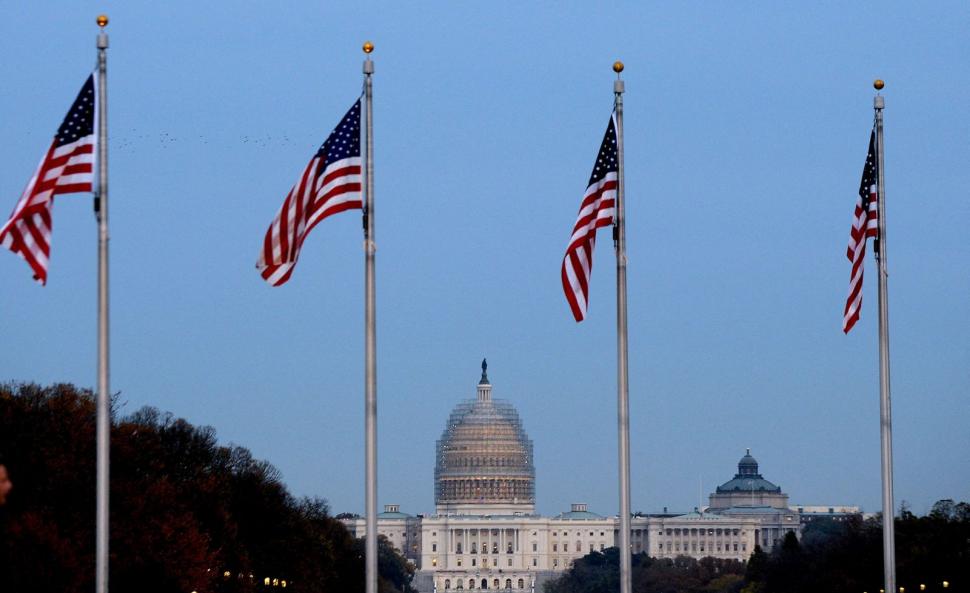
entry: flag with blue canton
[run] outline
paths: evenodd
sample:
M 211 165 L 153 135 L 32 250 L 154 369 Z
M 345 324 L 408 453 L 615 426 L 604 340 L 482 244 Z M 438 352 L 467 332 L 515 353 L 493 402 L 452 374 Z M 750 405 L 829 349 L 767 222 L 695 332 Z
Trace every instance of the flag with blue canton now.
M 42 284 L 46 284 L 51 242 L 53 201 L 56 195 L 92 191 L 93 187 L 96 146 L 95 120 L 97 111 L 95 78 L 92 74 L 87 79 L 60 126 L 52 142 L 22 194 L 10 218 L 0 229 L 0 244 L 23 258 L 33 270 L 35 280 Z
M 566 298 L 576 321 L 580 323 L 585 317 L 588 305 L 589 289 L 596 233 L 597 229 L 613 224 L 618 183 L 618 157 L 615 112 L 611 117 L 597 156 L 561 268 L 561 279 Z
M 290 191 L 265 236 L 257 267 L 265 281 L 276 287 L 288 281 L 296 264 L 303 242 L 312 228 L 323 219 L 339 212 L 352 209 L 362 209 L 361 146 L 361 102 L 359 98 L 331 133 L 305 168 L 298 181 Z

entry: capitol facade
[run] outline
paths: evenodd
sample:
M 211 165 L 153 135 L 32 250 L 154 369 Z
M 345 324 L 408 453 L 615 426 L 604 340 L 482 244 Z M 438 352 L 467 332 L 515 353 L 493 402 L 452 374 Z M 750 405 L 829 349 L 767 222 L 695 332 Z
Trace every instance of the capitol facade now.
M 548 518 L 535 513 L 535 470 L 532 444 L 514 407 L 507 401 L 494 399 L 484 360 L 476 397 L 457 404 L 436 446 L 435 487 L 435 513 L 415 516 L 401 512 L 397 505 L 386 505 L 378 520 L 378 534 L 385 536 L 416 568 L 413 586 L 422 593 L 476 590 L 499 590 L 520 593 L 542 591 L 542 582 L 556 577 L 577 558 L 615 546 L 618 541 L 619 517 L 595 514 L 583 503 L 572 504 L 570 510 Z M 747 560 L 757 544 L 768 552 L 790 532 L 800 535 L 800 512 L 788 505 L 788 495 L 760 474 L 757 462 L 748 452 L 739 461 L 737 474 L 710 494 L 709 507 L 686 513 L 661 513 L 633 516 L 631 530 L 631 551 L 661 558 L 684 556 Z M 365 536 L 365 521 L 362 517 L 343 520 L 355 537 Z

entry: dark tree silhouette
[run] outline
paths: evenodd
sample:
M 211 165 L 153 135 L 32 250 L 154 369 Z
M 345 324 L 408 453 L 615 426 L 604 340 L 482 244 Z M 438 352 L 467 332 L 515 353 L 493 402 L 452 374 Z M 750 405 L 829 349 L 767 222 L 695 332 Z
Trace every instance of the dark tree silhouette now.
M 277 590 L 284 580 L 288 591 L 314 593 L 327 591 L 360 592 L 364 590 L 363 543 L 352 538 L 341 522 L 331 517 L 325 500 L 292 498 L 273 465 L 255 459 L 245 448 L 219 446 L 213 428 L 197 426 L 147 407 L 127 417 L 113 419 L 111 437 L 111 589 L 144 593 L 244 593 Z M 8 504 L 0 508 L 0 591 L 86 593 L 94 588 L 95 407 L 92 392 L 64 384 L 49 386 L 0 384 L 0 449 L 15 485 Z M 413 570 L 385 541 L 379 546 L 380 592 L 409 593 Z

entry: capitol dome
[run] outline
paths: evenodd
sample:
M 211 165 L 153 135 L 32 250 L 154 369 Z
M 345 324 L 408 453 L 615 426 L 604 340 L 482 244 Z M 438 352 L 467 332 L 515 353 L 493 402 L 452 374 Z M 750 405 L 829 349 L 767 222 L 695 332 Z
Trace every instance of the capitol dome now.
M 482 361 L 482 377 L 477 390 L 477 398 L 460 402 L 452 412 L 436 447 L 435 492 L 436 509 L 439 514 L 533 514 L 535 505 L 535 470 L 533 460 L 533 446 L 524 429 L 515 408 L 507 401 L 491 399 L 491 387 L 486 373 L 487 365 Z

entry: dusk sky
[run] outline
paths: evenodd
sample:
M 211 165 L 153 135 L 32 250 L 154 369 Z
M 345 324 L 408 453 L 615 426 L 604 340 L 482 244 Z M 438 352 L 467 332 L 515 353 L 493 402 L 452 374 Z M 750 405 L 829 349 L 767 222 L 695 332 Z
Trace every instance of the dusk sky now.
M 615 262 L 608 231 L 600 231 L 587 320 L 575 324 L 561 290 L 560 263 L 611 109 L 614 59 L 624 60 L 633 510 L 690 510 L 733 474 L 746 447 L 796 504 L 853 505 L 880 511 L 876 265 L 869 255 L 861 321 L 847 337 L 840 329 L 850 270 L 845 251 L 872 120 L 873 78 L 885 79 L 885 165 L 896 499 L 922 514 L 939 498 L 970 499 L 970 199 L 970 2 L 489 2 L 357 3 L 315 2 L 0 2 L 4 58 L 0 66 L 0 212 L 10 212 L 95 60 L 96 14 L 110 15 L 109 77 L 112 391 L 120 393 L 122 415 L 149 405 L 217 430 L 220 442 L 240 444 L 278 467 L 293 494 L 328 498 L 333 512 L 364 512 L 363 257 L 359 211 L 324 220 L 308 238 L 290 283 L 271 289 L 254 267 L 265 230 L 309 158 L 361 92 L 361 43 L 374 41 L 379 439 L 378 500 L 413 514 L 433 512 L 434 448 L 454 404 L 474 396 L 482 357 L 488 357 L 494 396 L 514 403 L 535 446 L 538 512 L 553 515 L 580 501 L 604 516 L 617 513 Z M 96 378 L 96 225 L 88 193 L 57 197 L 48 286 L 37 286 L 22 259 L 0 250 L 0 381 L 69 382 L 94 389 Z

